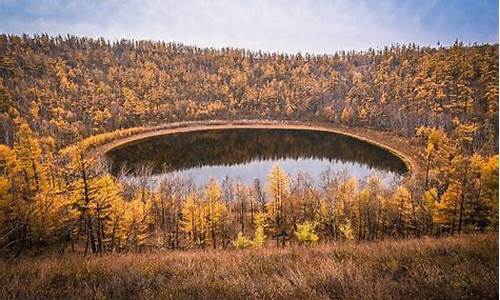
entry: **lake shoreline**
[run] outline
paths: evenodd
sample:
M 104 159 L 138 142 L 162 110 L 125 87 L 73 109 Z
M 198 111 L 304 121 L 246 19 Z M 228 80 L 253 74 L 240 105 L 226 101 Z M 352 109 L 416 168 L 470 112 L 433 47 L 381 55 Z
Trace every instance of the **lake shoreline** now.
M 182 122 L 163 125 L 140 128 L 141 132 L 135 133 L 125 137 L 121 136 L 97 146 L 88 151 L 87 156 L 99 159 L 103 157 L 107 152 L 130 143 L 155 137 L 173 134 L 199 131 L 229 129 L 273 129 L 306 130 L 322 132 L 327 132 L 351 137 L 371 144 L 381 148 L 391 153 L 401 159 L 408 169 L 409 175 L 406 180 L 409 181 L 414 181 L 424 172 L 423 159 L 419 153 L 414 149 L 416 145 L 411 143 L 411 140 L 388 133 L 365 128 L 358 128 L 335 125 L 328 123 L 315 123 L 284 121 L 250 120 L 228 121 L 218 120 L 207 122 Z

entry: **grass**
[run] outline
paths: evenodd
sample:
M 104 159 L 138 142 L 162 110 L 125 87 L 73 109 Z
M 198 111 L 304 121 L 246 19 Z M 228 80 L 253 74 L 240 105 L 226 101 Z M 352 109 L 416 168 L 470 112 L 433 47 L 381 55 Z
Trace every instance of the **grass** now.
M 255 250 L 242 250 L 165 252 L 130 254 L 116 254 L 100 257 L 83 258 L 76 255 L 68 255 L 61 257 L 26 258 L 13 262 L 0 262 L 0 299 L 74 299 L 186 299 L 237 299 L 254 298 L 277 299 L 457 299 L 498 299 L 498 235 L 484 234 L 455 236 L 436 239 L 426 238 L 397 241 L 388 240 L 379 242 L 330 245 L 319 245 L 313 248 L 291 247 L 286 249 L 270 248 Z

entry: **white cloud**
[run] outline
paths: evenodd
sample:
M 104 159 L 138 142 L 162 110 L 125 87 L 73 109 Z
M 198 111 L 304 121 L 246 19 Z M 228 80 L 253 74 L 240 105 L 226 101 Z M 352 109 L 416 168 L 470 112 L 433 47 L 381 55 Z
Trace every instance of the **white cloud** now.
M 69 3 L 55 0 L 45 0 L 24 8 L 38 16 L 28 22 L 22 20 L 10 19 L 4 22 L 0 27 L 4 32 L 27 33 L 71 34 L 114 39 L 128 38 L 173 41 L 202 46 L 221 47 L 228 46 L 272 51 L 330 53 L 336 50 L 347 49 L 365 49 L 369 47 L 380 47 L 394 43 L 416 42 L 422 44 L 435 44 L 440 38 L 438 28 L 435 33 L 425 28 L 421 16 L 433 9 L 434 1 L 426 2 L 416 10 L 415 6 L 398 4 L 398 1 L 380 1 L 376 2 L 341 0 L 335 1 L 318 0 L 276 1 L 257 0 L 253 1 L 231 0 L 212 1 L 204 0 L 163 1 L 156 0 L 150 1 L 131 0 L 127 1 L 110 0 L 102 2 L 74 1 Z

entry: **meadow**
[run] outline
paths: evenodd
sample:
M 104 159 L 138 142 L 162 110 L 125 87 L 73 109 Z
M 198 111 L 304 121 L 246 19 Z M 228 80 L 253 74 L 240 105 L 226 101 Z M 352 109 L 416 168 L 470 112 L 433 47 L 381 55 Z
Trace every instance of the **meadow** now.
M 292 246 L 284 249 L 272 247 L 242 250 L 160 251 L 84 257 L 74 253 L 62 256 L 50 255 L 0 263 L 0 299 L 241 299 L 250 298 L 275 299 L 498 299 L 498 233 L 486 233 L 434 238 L 429 237 L 403 240 L 388 240 L 373 242 L 354 242 L 319 244 L 314 247 Z

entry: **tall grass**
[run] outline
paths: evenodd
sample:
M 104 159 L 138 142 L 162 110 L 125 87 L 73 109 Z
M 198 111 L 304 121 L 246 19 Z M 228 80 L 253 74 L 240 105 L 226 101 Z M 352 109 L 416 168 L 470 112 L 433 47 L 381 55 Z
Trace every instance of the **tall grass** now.
M 498 299 L 498 239 L 496 234 L 477 234 L 433 239 L 427 238 L 399 241 L 329 245 L 319 245 L 313 248 L 294 247 L 285 249 L 271 248 L 238 251 L 234 250 L 167 252 L 132 254 L 116 254 L 107 256 L 84 258 L 73 254 L 61 257 L 25 258 L 19 261 L 0 263 L 0 299 L 44 299 L 49 298 L 72 299 L 150 299 L 154 298 L 171 299 L 234 299 L 255 298 L 278 299 L 394 299 Z

